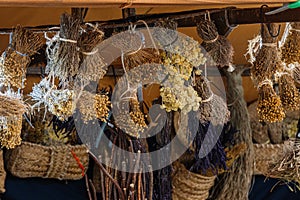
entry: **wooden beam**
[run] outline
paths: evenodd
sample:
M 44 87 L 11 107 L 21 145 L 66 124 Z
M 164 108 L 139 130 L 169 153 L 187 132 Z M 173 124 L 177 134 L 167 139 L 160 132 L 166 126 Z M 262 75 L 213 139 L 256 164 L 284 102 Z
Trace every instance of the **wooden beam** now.
M 142 20 L 146 22 L 151 27 L 157 20 L 165 18 L 172 19 L 178 22 L 178 27 L 195 27 L 198 21 L 203 20 L 203 16 L 209 12 L 213 21 L 222 25 L 224 27 L 218 26 L 221 35 L 228 35 L 228 27 L 226 28 L 225 20 L 227 17 L 228 25 L 240 25 L 245 24 L 268 23 L 295 22 L 300 21 L 300 8 L 296 9 L 288 10 L 278 14 L 274 15 L 265 15 L 263 14 L 269 10 L 277 9 L 279 7 L 274 7 L 270 8 L 227 8 L 207 9 L 187 11 L 181 12 L 167 13 L 157 14 L 137 15 L 132 18 L 131 22 L 136 23 L 141 26 L 145 26 L 141 22 L 137 22 L 138 20 Z M 92 21 L 89 23 L 97 23 L 106 31 L 113 29 L 122 29 L 127 28 L 130 23 L 128 19 L 117 19 L 106 21 Z M 57 25 L 42 25 L 44 26 L 26 27 L 26 28 L 37 31 L 49 31 L 49 28 L 60 27 Z M 8 33 L 12 32 L 12 28 L 7 28 L 3 29 L 0 29 L 0 33 Z M 55 31 L 55 28 L 50 30 Z
M 196 5 L 230 5 L 253 4 L 278 4 L 292 2 L 296 0 L 265 0 L 267 1 L 259 0 L 221 0 L 223 1 L 217 0 L 0 0 L 0 7 L 7 7 L 5 6 L 14 7 L 66 7 L 64 6 L 73 7 L 129 7 L 127 6 L 133 7 L 154 6 L 187 5 L 191 6 Z

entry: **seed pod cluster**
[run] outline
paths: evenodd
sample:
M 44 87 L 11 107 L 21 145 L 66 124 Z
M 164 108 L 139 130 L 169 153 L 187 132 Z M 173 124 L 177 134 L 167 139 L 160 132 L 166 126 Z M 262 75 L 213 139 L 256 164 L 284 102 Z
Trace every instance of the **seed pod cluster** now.
M 258 89 L 259 95 L 257 109 L 259 120 L 263 122 L 267 122 L 271 123 L 281 121 L 284 119 L 285 115 L 284 110 L 281 103 L 280 97 L 278 97 L 270 84 L 264 84 Z

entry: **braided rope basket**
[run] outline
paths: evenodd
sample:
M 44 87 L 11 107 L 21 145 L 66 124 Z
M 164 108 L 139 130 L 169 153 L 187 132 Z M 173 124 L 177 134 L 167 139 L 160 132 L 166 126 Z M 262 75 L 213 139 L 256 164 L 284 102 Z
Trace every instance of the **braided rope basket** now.
M 88 167 L 89 159 L 88 153 L 87 149 L 85 145 L 79 145 L 71 146 L 73 145 L 50 146 L 44 146 L 37 144 L 26 142 L 22 142 L 22 144 L 13 149 L 7 151 L 5 157 L 7 168 L 13 175 L 21 178 L 36 177 L 49 178 L 53 178 L 61 180 L 76 180 L 81 179 L 84 175 Z
M 174 172 L 172 182 L 173 192 L 172 196 L 174 200 L 203 200 L 207 199 L 209 195 L 209 191 L 214 184 L 215 176 L 204 176 L 199 174 L 193 173 L 187 170 L 184 165 L 177 163 L 174 166 Z
M 284 156 L 286 152 L 288 152 L 292 147 L 293 142 L 291 141 L 285 141 L 284 143 L 280 144 L 254 144 L 255 162 L 255 169 L 254 174 L 259 175 L 268 175 L 270 170 L 270 166 L 274 164 Z

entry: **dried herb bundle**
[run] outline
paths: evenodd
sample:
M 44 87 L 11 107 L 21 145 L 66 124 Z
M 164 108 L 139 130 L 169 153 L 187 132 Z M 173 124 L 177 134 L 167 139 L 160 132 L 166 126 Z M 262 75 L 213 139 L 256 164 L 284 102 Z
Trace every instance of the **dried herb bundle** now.
M 298 22 L 292 22 L 294 23 L 287 24 L 289 30 L 288 35 L 281 49 L 282 57 L 282 61 L 288 65 L 291 64 L 300 62 L 300 23 Z M 290 29 L 289 27 L 290 25 Z
M 298 187 L 300 187 L 300 176 L 299 172 L 300 164 L 299 160 L 300 160 L 299 156 L 300 154 L 300 144 L 298 140 L 296 139 L 292 144 L 285 154 L 281 157 L 283 158 L 279 160 L 274 164 L 270 166 L 269 167 L 269 172 L 267 176 L 275 178 L 282 179 L 284 183 L 285 182 L 295 182 Z
M 26 70 L 31 61 L 30 56 L 34 55 L 43 45 L 43 37 L 40 35 L 29 30 L 24 29 L 20 26 L 17 26 L 14 31 L 12 36 L 12 40 L 10 45 L 6 51 L 2 55 L 2 60 L 0 72 L 0 79 L 2 83 L 7 86 L 14 86 L 18 88 L 24 88 L 26 79 Z
M 263 122 L 267 122 L 271 123 L 281 121 L 284 119 L 285 115 L 281 102 L 280 97 L 278 97 L 273 88 L 271 83 L 267 83 L 261 85 L 258 90 L 259 94 L 257 109 L 259 119 Z
M 177 25 L 177 22 L 174 20 L 164 19 L 160 19 L 155 23 L 153 33 L 154 38 L 156 39 L 163 49 L 164 48 L 168 46 L 172 46 L 178 39 Z
M 195 160 L 193 164 L 190 168 L 191 172 L 206 174 L 209 170 L 213 171 L 213 173 L 217 174 L 219 169 L 227 170 L 226 163 L 226 154 L 223 146 L 219 138 L 216 144 L 213 143 L 218 136 L 218 134 L 224 135 L 226 129 L 223 129 L 223 125 L 219 126 L 213 126 L 209 124 L 200 124 L 195 140 L 193 141 L 193 145 L 195 149 L 195 153 L 194 156 Z M 212 150 L 209 152 L 204 152 L 202 151 L 208 149 Z M 198 157 L 205 154 L 204 158 Z
M 279 78 L 279 83 L 278 81 L 279 87 L 279 93 L 281 101 L 283 106 L 286 111 L 290 111 L 299 110 L 300 102 L 300 98 L 299 91 L 296 87 L 294 83 L 293 78 L 289 73 L 283 73 Z
M 257 53 L 255 60 L 251 68 L 251 73 L 252 79 L 253 81 L 256 86 L 262 82 L 266 79 L 272 80 L 272 77 L 275 73 L 278 68 L 281 68 L 280 53 L 277 47 L 277 43 L 278 39 L 277 37 L 272 37 L 266 24 L 262 24 L 261 27 L 262 46 Z M 270 31 L 274 32 L 278 31 L 278 29 L 279 25 L 271 24 L 270 27 Z
M 86 25 L 83 31 L 78 40 L 78 45 L 80 52 L 80 60 L 81 58 L 80 71 L 78 77 L 87 81 L 98 81 L 98 80 L 103 78 L 103 77 L 106 73 L 106 67 L 105 69 L 106 64 L 98 51 L 97 46 L 101 41 L 102 43 L 105 34 L 96 27 L 91 27 L 91 25 Z
M 128 70 L 128 71 L 133 68 L 137 67 L 143 64 L 150 63 L 148 64 L 155 63 L 159 63 L 160 61 L 160 57 L 156 49 L 142 49 L 136 52 L 125 56 L 124 62 L 126 70 Z
M 199 96 L 202 100 L 199 109 L 198 114 L 198 118 L 199 118 L 201 123 L 205 123 L 210 122 L 214 125 L 216 126 L 218 125 L 222 125 L 228 122 L 230 117 L 230 113 L 227 106 L 226 102 L 219 96 L 214 94 L 211 89 L 208 80 L 203 76 L 198 76 L 194 88 L 197 92 Z
M 49 62 L 47 64 L 47 72 L 53 72 L 55 76 L 59 78 L 61 82 L 65 82 L 74 78 L 74 76 L 78 74 L 79 68 L 79 53 L 77 49 L 77 42 L 79 38 L 79 31 L 81 19 L 78 15 L 74 14 L 70 15 L 65 13 L 61 15 L 60 24 L 60 29 L 59 36 L 54 37 L 55 42 L 54 44 L 50 42 L 48 45 L 48 58 Z
M 22 120 L 22 116 L 25 112 L 26 111 L 26 107 L 23 101 L 21 101 L 16 95 L 15 97 L 10 95 L 1 94 L 0 97 L 1 103 L 2 101 L 0 108 L 0 140 L 2 147 L 5 147 L 9 149 L 13 148 L 16 146 L 21 144 L 21 138 Z
M 198 34 L 203 41 L 202 45 L 204 48 L 212 58 L 216 65 L 220 67 L 228 67 L 232 66 L 234 52 L 233 47 L 227 38 L 221 35 L 219 35 L 218 31 L 215 25 L 212 21 L 208 20 L 204 20 L 197 24 L 197 30 Z

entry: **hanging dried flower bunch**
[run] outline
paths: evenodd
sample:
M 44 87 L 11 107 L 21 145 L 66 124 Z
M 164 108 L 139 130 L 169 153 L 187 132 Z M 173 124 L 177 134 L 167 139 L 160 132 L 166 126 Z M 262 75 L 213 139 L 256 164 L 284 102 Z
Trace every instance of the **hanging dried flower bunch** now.
M 197 25 L 197 30 L 198 34 L 203 41 L 202 45 L 207 52 L 211 56 L 216 65 L 220 67 L 230 67 L 232 68 L 233 56 L 234 52 L 233 47 L 227 38 L 219 34 L 215 24 L 210 20 L 209 16 L 208 19 L 202 21 L 198 24 Z
M 127 71 L 128 69 L 128 71 L 133 68 L 137 67 L 143 64 L 150 63 L 159 63 L 160 61 L 159 53 L 157 50 L 153 49 L 142 49 L 140 50 L 126 55 L 124 59 L 124 64 Z
M 273 86 L 272 82 L 269 80 L 265 80 L 258 88 L 259 97 L 258 101 L 257 110 L 259 118 L 260 121 L 267 122 L 271 123 L 281 121 L 284 119 L 285 115 L 281 102 L 280 97 L 278 97 L 274 90 L 272 86 Z
M 45 108 L 54 115 L 56 115 L 59 119 L 63 121 L 67 119 L 74 113 L 75 107 L 73 100 L 74 96 L 74 91 L 67 89 L 60 90 L 54 85 L 53 81 L 54 77 L 49 77 L 42 79 L 39 83 L 33 86 L 33 90 L 30 94 L 30 97 L 31 95 L 33 101 L 38 101 L 31 107 L 34 108 L 39 108 L 40 104 L 44 104 Z
M 47 46 L 48 63 L 47 61 L 46 72 L 53 71 L 55 76 L 59 78 L 61 82 L 65 82 L 68 80 L 73 80 L 74 76 L 78 74 L 79 68 L 79 53 L 77 49 L 77 43 L 79 36 L 79 29 L 81 20 L 79 14 L 75 12 L 71 15 L 65 13 L 61 15 L 60 24 L 60 30 L 59 35 L 54 36 L 52 39 L 48 39 Z
M 300 84 L 300 34 L 300 23 L 298 22 L 294 22 L 292 23 L 288 23 L 286 26 L 286 30 L 284 35 L 283 35 L 281 51 L 282 60 L 285 64 L 287 69 L 291 72 L 294 78 L 294 80 L 299 86 Z
M 280 97 L 279 98 L 273 88 L 273 84 L 272 79 L 277 70 L 281 69 L 281 64 L 279 52 L 277 47 L 277 43 L 278 37 L 271 35 L 278 31 L 279 26 L 274 24 L 261 24 L 261 40 L 258 36 L 254 41 L 249 42 L 248 52 L 251 58 L 250 62 L 254 62 L 251 68 L 251 77 L 254 83 L 258 90 L 259 98 L 257 108 L 259 119 L 261 121 L 272 123 L 284 120 L 285 115 Z M 257 52 L 253 51 L 253 44 L 261 41 L 261 49 L 256 49 Z M 257 53 L 255 59 L 253 54 Z
M 95 94 L 95 95 L 89 92 L 85 91 L 83 91 L 83 92 L 78 103 L 78 108 L 81 114 L 84 123 L 88 123 L 90 121 L 97 119 L 101 120 L 102 122 L 106 122 L 108 116 L 111 105 L 109 98 L 107 94 Z
M 78 45 L 80 53 L 81 64 L 80 65 L 80 72 L 77 77 L 86 80 L 83 82 L 92 81 L 98 81 L 98 80 L 103 78 L 103 77 L 106 73 L 106 64 L 98 51 L 97 46 L 99 43 L 103 41 L 104 36 L 104 32 L 98 29 L 97 25 L 95 26 L 90 24 L 86 24 L 83 28 L 82 34 L 80 36 L 78 40 Z
M 3 84 L 7 86 L 13 86 L 19 88 L 24 88 L 26 79 L 26 70 L 31 61 L 30 56 L 34 55 L 43 45 L 43 37 L 40 35 L 31 31 L 25 29 L 19 26 L 17 26 L 13 32 L 10 45 L 7 49 L 2 55 L 0 67 L 0 84 Z
M 296 87 L 292 76 L 291 74 L 287 72 L 284 72 L 280 74 L 278 83 L 279 85 L 279 93 L 281 101 L 283 106 L 286 111 L 290 111 L 299 110 L 300 102 L 300 98 L 299 91 Z
M 115 124 L 119 127 L 123 127 L 122 128 L 125 132 L 127 134 L 133 137 L 139 138 L 142 133 L 144 132 L 147 127 L 147 125 L 145 121 L 145 117 L 144 113 L 140 110 L 139 105 L 139 104 L 136 98 L 132 98 L 128 101 L 130 102 L 126 101 L 123 102 L 124 106 L 129 106 L 129 114 L 130 118 L 128 118 L 128 114 L 125 110 L 127 109 L 122 110 L 116 115 L 114 115 Z
M 230 118 L 230 113 L 227 106 L 226 102 L 219 96 L 213 93 L 210 86 L 209 81 L 203 76 L 199 76 L 197 77 L 196 78 L 196 82 L 194 88 L 202 99 L 201 103 L 199 108 L 198 115 L 199 118 L 201 123 L 211 122 L 214 125 L 222 125 L 228 122 Z
M 4 94 L 0 94 L 1 105 L 0 108 L 0 138 L 1 146 L 10 149 L 15 147 L 16 146 L 21 144 L 21 138 L 22 120 L 22 116 L 26 111 L 26 107 L 23 101 L 21 100 L 19 95 L 9 92 L 8 92 Z
M 201 99 L 191 85 L 187 86 L 184 85 L 184 80 L 175 72 L 171 69 L 166 69 L 169 73 L 169 78 L 168 76 L 169 83 L 165 86 L 160 89 L 160 94 L 162 98 L 162 108 L 167 110 L 166 111 L 168 112 L 173 111 L 177 111 L 180 109 L 183 114 L 186 114 L 191 111 L 197 111 L 199 108 L 202 99 Z
M 281 47 L 282 55 L 282 61 L 288 65 L 291 64 L 300 62 L 300 23 L 298 22 L 292 22 L 294 23 L 289 23 L 286 25 L 287 30 L 287 34 L 288 34 L 286 38 L 284 38 L 285 40 L 283 46 Z

